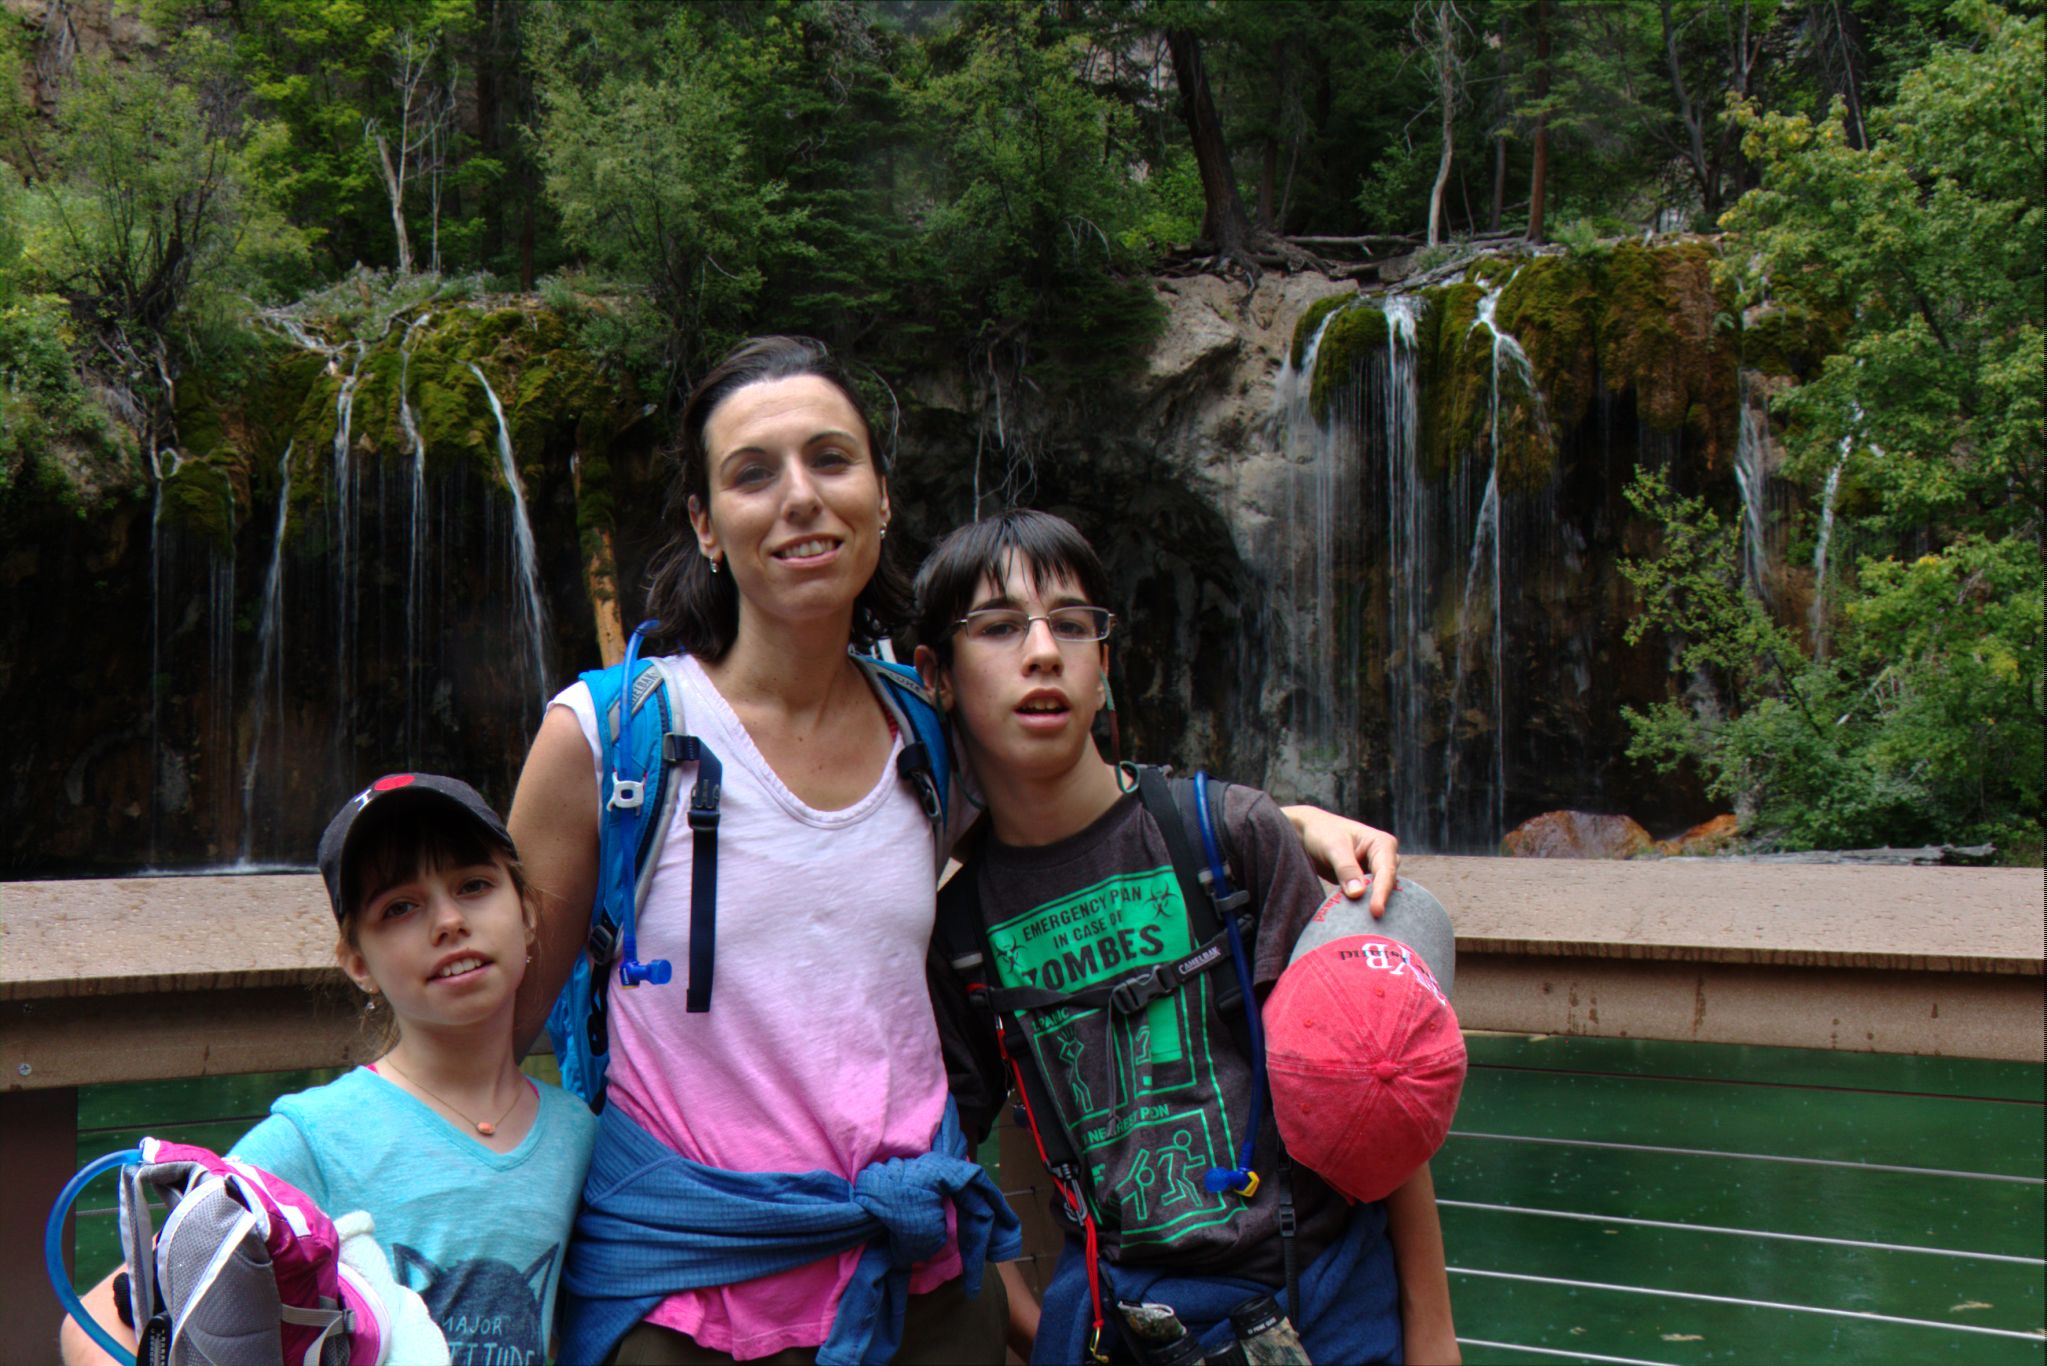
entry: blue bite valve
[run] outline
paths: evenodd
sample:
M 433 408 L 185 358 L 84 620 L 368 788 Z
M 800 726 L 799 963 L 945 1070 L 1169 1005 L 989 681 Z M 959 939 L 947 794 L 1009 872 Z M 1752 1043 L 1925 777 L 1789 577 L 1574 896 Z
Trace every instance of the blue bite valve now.
M 635 959 L 628 959 L 621 963 L 620 976 L 621 984 L 629 988 L 641 984 L 664 985 L 672 979 L 672 968 L 669 960 L 659 959 L 644 964 Z

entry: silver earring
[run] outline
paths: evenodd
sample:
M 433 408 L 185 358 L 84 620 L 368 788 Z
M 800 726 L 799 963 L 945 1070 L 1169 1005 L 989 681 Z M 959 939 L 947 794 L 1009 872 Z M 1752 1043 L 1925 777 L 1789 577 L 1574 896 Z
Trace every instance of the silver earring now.
M 377 998 L 374 994 L 370 994 L 366 999 L 366 1003 L 364 1008 L 366 1012 L 374 1012 L 378 1009 Z
M 881 525 L 879 532 L 879 539 L 885 540 L 888 533 L 888 525 L 885 523 Z
M 718 559 L 714 557 L 709 557 L 709 572 L 714 575 L 720 573 L 720 563 Z

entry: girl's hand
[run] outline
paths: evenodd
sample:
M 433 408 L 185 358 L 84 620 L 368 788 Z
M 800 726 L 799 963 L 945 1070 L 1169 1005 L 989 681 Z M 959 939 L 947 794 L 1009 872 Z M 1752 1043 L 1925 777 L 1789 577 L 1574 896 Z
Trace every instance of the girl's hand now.
M 1356 900 L 1370 892 L 1369 911 L 1375 918 L 1383 916 L 1392 891 L 1397 885 L 1398 839 L 1390 833 L 1310 805 L 1283 808 L 1319 874 L 1339 885 L 1347 897 Z

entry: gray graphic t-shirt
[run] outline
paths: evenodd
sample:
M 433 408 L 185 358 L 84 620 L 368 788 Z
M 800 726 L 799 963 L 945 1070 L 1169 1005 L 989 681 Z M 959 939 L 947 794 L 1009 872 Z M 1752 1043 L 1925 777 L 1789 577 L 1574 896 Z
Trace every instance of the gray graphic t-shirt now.
M 1110 1261 L 1222 1271 L 1276 1281 L 1281 1271 L 1274 1129 L 1268 1112 L 1254 1153 L 1262 1184 L 1252 1199 L 1205 1189 L 1209 1169 L 1236 1166 L 1250 1112 L 1251 1069 L 1216 1004 L 1237 978 L 1228 957 L 1133 1015 L 1101 1007 L 1040 1009 L 1024 1016 L 1024 1039 L 1086 1167 L 1103 1253 Z M 977 876 L 995 984 L 1071 991 L 1120 979 L 1139 969 L 1178 961 L 1197 944 L 1163 836 L 1135 796 L 1128 796 L 1082 833 L 1049 846 L 1016 849 L 988 839 L 962 876 Z M 1285 966 L 1293 940 L 1321 903 L 1322 889 L 1281 812 L 1258 790 L 1234 785 L 1227 792 L 1221 838 L 1237 884 L 1250 889 L 1261 912 L 1253 980 L 1261 997 Z M 1303 1264 L 1343 1227 L 1345 1203 L 1311 1174 L 1297 1168 L 1294 1181 Z M 972 1015 L 940 1007 L 941 1026 L 971 1027 Z
M 508 1154 L 487 1150 L 399 1086 L 359 1067 L 330 1084 L 278 1099 L 269 1116 L 234 1146 L 233 1154 L 298 1186 L 331 1215 L 368 1209 L 399 1283 L 418 1292 L 448 1341 L 452 1366 L 542 1366 L 547 1360 L 557 1282 L 595 1137 L 596 1119 L 584 1105 L 555 1087 L 540 1085 L 537 1120 L 521 1143 Z

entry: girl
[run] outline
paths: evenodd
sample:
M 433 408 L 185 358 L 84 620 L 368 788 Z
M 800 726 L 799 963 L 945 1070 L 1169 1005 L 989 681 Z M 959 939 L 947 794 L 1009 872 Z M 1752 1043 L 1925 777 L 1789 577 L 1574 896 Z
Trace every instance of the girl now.
M 717 1231 L 682 1219 L 674 1189 L 771 1185 L 811 1173 L 849 1184 L 885 1164 L 929 1155 L 948 1118 L 946 1077 L 923 970 L 935 910 L 930 826 L 895 769 L 904 745 L 847 649 L 873 642 L 908 618 L 907 580 L 885 549 L 892 509 L 882 453 L 850 380 L 820 343 L 769 336 L 745 342 L 704 377 L 684 408 L 670 543 L 655 568 L 649 606 L 678 656 L 662 662 L 682 677 L 684 725 L 723 760 L 717 875 L 716 1005 L 688 1013 L 682 983 L 610 991 L 608 1101 L 568 1273 L 564 1350 L 623 1363 L 887 1357 L 876 1344 L 895 1343 L 894 1361 L 1000 1361 L 1005 1343 L 1000 1295 L 967 1296 L 982 1250 L 947 1235 L 882 1295 L 861 1268 L 868 1249 L 855 1244 L 797 1265 L 707 1267 Z M 542 720 L 510 816 L 542 896 L 537 962 L 521 993 L 519 1043 L 535 1038 L 587 935 L 599 853 L 599 720 L 581 683 L 559 695 Z M 640 957 L 688 962 L 692 845 L 681 808 L 636 913 Z M 1391 884 L 1391 837 L 1330 817 L 1313 844 L 1360 891 L 1359 848 Z M 765 1202 L 756 1222 L 778 1237 L 788 1222 Z M 957 1199 L 958 1228 L 983 1230 Z
M 340 809 L 321 839 L 318 859 L 338 925 L 337 961 L 384 1032 L 377 1060 L 326 1085 L 281 1098 L 230 1154 L 296 1185 L 329 1213 L 367 1209 L 399 1283 L 417 1291 L 446 1338 L 452 1361 L 539 1363 L 548 1358 L 556 1285 L 595 1131 L 595 1119 L 579 1102 L 522 1074 L 512 1048 L 513 1002 L 529 963 L 534 934 L 533 900 L 505 825 L 473 789 L 455 778 L 397 773 L 377 780 Z M 107 1358 L 68 1320 L 63 1333 L 64 1360 L 71 1366 Z M 85 1298 L 103 1325 L 116 1324 L 111 1276 Z

